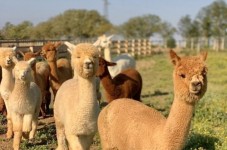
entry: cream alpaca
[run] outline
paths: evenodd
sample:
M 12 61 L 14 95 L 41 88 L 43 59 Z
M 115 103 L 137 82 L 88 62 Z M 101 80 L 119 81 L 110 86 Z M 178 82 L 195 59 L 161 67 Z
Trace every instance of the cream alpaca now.
M 98 40 L 93 44 L 97 47 L 101 47 L 99 48 L 104 49 L 104 58 L 108 61 L 117 63 L 117 65 L 112 67 L 108 67 L 109 71 L 111 76 L 114 77 L 118 74 L 124 70 L 128 69 L 129 68 L 135 68 L 136 66 L 136 62 L 134 58 L 129 54 L 127 53 L 121 54 L 117 56 L 112 59 L 111 54 L 110 46 L 111 42 L 111 39 L 113 36 L 106 37 L 106 35 L 103 35 L 98 38 Z
M 14 150 L 19 150 L 19 147 L 22 135 L 22 132 L 25 138 L 33 139 L 38 125 L 38 117 L 40 109 L 41 103 L 41 92 L 38 86 L 33 82 L 32 70 L 30 65 L 35 62 L 35 58 L 30 59 L 32 60 L 26 61 L 21 61 L 17 63 L 16 64 L 14 69 L 15 81 L 15 85 L 13 90 L 9 98 L 9 111 L 11 115 L 13 126 L 14 137 L 13 146 Z
M 54 105 L 54 115 L 57 133 L 58 146 L 56 150 L 63 150 L 67 149 L 66 138 L 70 146 L 71 150 L 88 150 L 93 140 L 94 135 L 97 131 L 97 121 L 99 110 L 99 106 L 97 102 L 96 93 L 96 82 L 95 75 L 98 65 L 98 50 L 91 44 L 83 43 L 79 44 L 73 49 L 71 57 L 71 63 L 73 67 L 74 71 L 74 78 L 63 83 L 57 93 Z
M 2 68 L 2 79 L 1 83 L 0 88 L 1 95 L 4 101 L 6 107 L 7 113 L 7 129 L 6 138 L 12 138 L 13 134 L 12 128 L 12 124 L 10 114 L 11 113 L 7 110 L 9 109 L 8 102 L 9 96 L 11 93 L 14 87 L 14 80 L 12 71 L 14 67 L 14 62 L 17 62 L 17 60 L 15 56 L 15 51 L 14 53 L 15 48 L 0 48 L 0 65 Z
M 50 99 L 47 98 L 47 95 L 50 94 L 49 88 L 50 88 L 49 84 L 50 68 L 48 64 L 44 61 L 39 61 L 41 62 L 36 62 L 34 66 L 32 66 L 33 74 L 35 83 L 38 85 L 41 91 L 42 95 L 42 100 L 41 111 L 42 117 L 45 117 L 47 112 L 49 112 L 49 109 Z M 32 58 L 36 58 L 41 55 L 40 54 L 41 51 L 39 51 L 35 53 L 31 51 L 29 52 L 24 53 L 20 51 L 19 51 L 21 55 L 22 55 L 24 60 L 26 61 Z
M 168 118 L 166 118 L 159 112 L 141 103 L 127 99 L 119 99 L 111 103 L 105 108 L 101 112 L 98 119 L 98 126 L 103 150 L 112 149 L 127 150 L 125 149 L 138 150 L 179 150 L 183 149 L 190 127 L 191 121 L 196 103 L 200 100 L 205 93 L 207 88 L 207 76 L 206 78 L 207 69 L 204 63 L 207 54 L 205 53 L 199 56 L 189 57 L 178 57 L 174 51 L 170 51 L 170 56 L 175 67 L 173 72 L 174 90 L 174 99 Z

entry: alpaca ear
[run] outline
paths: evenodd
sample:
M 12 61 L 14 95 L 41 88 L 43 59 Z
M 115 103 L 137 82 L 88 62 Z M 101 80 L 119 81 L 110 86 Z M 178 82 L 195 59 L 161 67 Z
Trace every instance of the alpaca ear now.
M 15 46 L 11 49 L 14 51 L 16 51 L 17 47 Z
M 114 62 L 108 62 L 107 60 L 106 64 L 107 62 L 107 66 L 114 66 L 118 64 Z
M 32 58 L 27 61 L 30 66 L 32 67 L 36 62 L 36 58 Z
M 204 62 L 207 58 L 208 53 L 206 52 L 201 52 L 200 55 L 200 57 Z
M 56 48 L 60 46 L 62 43 L 63 42 L 58 41 L 60 42 L 56 42 L 54 45 Z
M 74 48 L 75 49 L 76 46 L 73 44 L 67 41 L 64 42 L 64 44 L 68 47 L 67 51 L 69 49 L 71 51 L 70 54 Z
M 175 65 L 179 62 L 181 58 L 172 50 L 170 50 L 169 55 L 170 53 L 170 57 L 171 59 L 173 64 Z
M 35 53 L 33 53 L 37 56 L 41 55 L 41 53 L 42 49 L 40 50 Z
M 68 48 L 67 47 L 67 51 L 71 54 L 69 55 L 72 55 L 72 50 Z
M 111 35 L 107 37 L 107 40 L 111 40 L 112 39 L 114 35 Z
M 24 57 L 25 56 L 23 52 L 19 50 L 17 52 L 23 56 Z
M 18 63 L 18 59 L 14 56 L 12 58 L 13 63 L 16 64 Z

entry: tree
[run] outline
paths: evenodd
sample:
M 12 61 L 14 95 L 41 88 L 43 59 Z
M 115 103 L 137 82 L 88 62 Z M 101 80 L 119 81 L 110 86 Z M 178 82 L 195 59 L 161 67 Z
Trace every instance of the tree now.
M 145 15 L 143 16 L 135 17 L 128 20 L 127 22 L 120 26 L 121 30 L 121 32 L 125 37 L 132 38 L 148 38 L 154 34 L 152 33 L 158 32 L 160 28 L 161 20 L 158 16 L 154 15 Z
M 186 39 L 187 43 L 187 45 L 191 45 L 191 48 L 194 48 L 194 45 L 196 41 L 197 43 L 200 36 L 200 29 L 199 25 L 197 21 L 193 21 L 189 15 L 185 15 L 187 16 L 183 16 L 180 20 L 178 24 L 178 28 L 180 33 L 182 37 Z
M 197 16 L 197 20 L 199 20 L 201 24 L 201 28 L 202 30 L 203 36 L 207 38 L 207 41 L 208 43 L 211 36 L 217 39 L 217 49 L 220 49 L 222 43 L 224 44 L 222 40 L 222 38 L 224 38 L 227 27 L 227 4 L 222 0 L 217 0 L 210 4 L 209 6 L 205 7 L 201 10 L 199 12 Z
M 86 38 L 98 36 L 112 30 L 112 24 L 97 12 L 98 11 L 92 10 L 91 11 L 85 10 L 77 10 L 71 9 L 73 10 L 68 10 L 64 12 L 64 13 L 50 19 L 46 22 L 42 23 L 36 26 L 35 32 L 37 32 L 35 34 L 38 39 L 39 35 L 41 39 L 43 37 L 52 38 L 60 38 L 64 37 L 69 38 Z
M 4 39 L 29 39 L 31 36 L 31 32 L 33 28 L 33 24 L 31 22 L 27 21 L 23 21 L 23 22 L 17 25 L 14 25 L 9 22 L 7 22 L 1 31 L 2 33 L 2 37 L 3 35 Z
M 173 34 L 177 31 L 176 30 L 174 27 L 173 28 L 171 24 L 167 22 L 162 22 L 164 23 L 161 23 L 160 27 L 160 31 L 159 32 L 162 37 L 164 41 L 164 46 L 166 49 L 167 45 L 167 39 L 172 39 L 173 38 Z

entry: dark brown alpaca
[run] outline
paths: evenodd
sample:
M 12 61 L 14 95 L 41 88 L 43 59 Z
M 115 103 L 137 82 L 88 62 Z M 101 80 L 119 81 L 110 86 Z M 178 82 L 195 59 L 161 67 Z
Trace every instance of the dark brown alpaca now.
M 108 70 L 108 66 L 113 66 L 117 64 L 115 63 L 106 61 L 106 60 L 100 57 L 99 60 L 99 67 L 97 72 L 97 76 L 99 77 L 104 88 L 106 93 L 105 92 L 107 102 L 109 103 L 114 100 L 120 98 L 130 98 L 139 101 L 141 101 L 140 98 L 142 87 L 142 79 L 140 73 L 134 69 L 131 68 L 123 71 L 112 79 L 112 78 Z

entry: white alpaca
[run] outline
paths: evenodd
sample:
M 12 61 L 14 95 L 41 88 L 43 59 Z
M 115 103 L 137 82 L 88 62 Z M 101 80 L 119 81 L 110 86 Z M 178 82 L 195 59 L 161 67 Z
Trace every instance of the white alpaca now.
M 63 150 L 67 149 L 66 138 L 71 150 L 88 150 L 93 140 L 94 135 L 97 131 L 97 120 L 99 112 L 99 106 L 97 102 L 96 93 L 96 79 L 95 75 L 98 65 L 98 51 L 96 47 L 91 44 L 83 43 L 79 44 L 73 49 L 71 57 L 71 63 L 74 70 L 74 78 L 64 82 L 58 91 L 56 97 L 54 105 L 54 115 L 56 127 L 57 132 L 58 150 Z
M 136 63 L 134 58 L 129 54 L 127 53 L 121 54 L 117 56 L 112 59 L 111 54 L 110 45 L 112 36 L 107 37 L 105 35 L 101 36 L 100 36 L 96 42 L 95 41 L 94 45 L 101 48 L 102 49 L 104 49 L 104 56 L 105 60 L 112 62 L 114 62 L 118 64 L 115 66 L 108 67 L 108 69 L 110 73 L 111 76 L 114 77 L 118 74 L 124 70 L 128 69 L 129 68 L 134 68 L 136 67 Z
M 35 134 L 38 124 L 38 118 L 42 100 L 41 99 L 41 93 L 40 89 L 34 81 L 32 74 L 31 64 L 35 62 L 35 58 L 30 59 L 32 60 L 26 61 L 21 61 L 17 62 L 14 69 L 15 81 L 15 85 L 13 90 L 9 98 L 9 111 L 11 115 L 13 127 L 14 137 L 13 146 L 14 150 L 19 150 L 20 140 L 21 142 L 22 135 L 23 133 L 24 138 L 28 138 L 31 140 L 34 138 Z
M 15 52 L 13 51 L 17 48 L 2 48 L 4 47 L 0 48 L 0 65 L 2 68 L 2 79 L 0 87 L 0 92 L 5 104 L 7 112 L 7 130 L 6 137 L 7 139 L 12 138 L 13 134 L 12 128 L 12 124 L 9 110 L 9 106 L 8 102 L 9 96 L 11 93 L 14 87 L 14 80 L 12 71 L 14 67 L 14 62 L 17 62 L 17 60 L 15 56 Z

